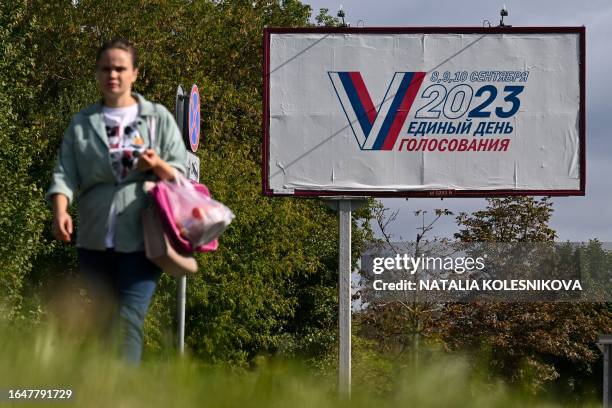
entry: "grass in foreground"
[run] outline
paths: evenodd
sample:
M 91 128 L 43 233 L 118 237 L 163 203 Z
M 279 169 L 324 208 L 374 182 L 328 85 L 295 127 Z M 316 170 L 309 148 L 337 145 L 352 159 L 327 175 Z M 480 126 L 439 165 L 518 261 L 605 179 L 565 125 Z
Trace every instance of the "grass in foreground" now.
M 374 363 L 354 354 L 354 385 L 351 399 L 338 397 L 336 387 L 336 373 L 332 370 L 319 376 L 296 362 L 271 362 L 261 358 L 256 368 L 249 370 L 232 369 L 205 365 L 188 357 L 172 359 L 147 361 L 139 368 L 128 367 L 96 346 L 71 343 L 58 337 L 52 328 L 19 335 L 3 326 L 0 330 L 0 388 L 5 395 L 8 388 L 50 389 L 71 389 L 74 394 L 73 401 L 53 402 L 46 401 L 2 403 L 21 407 L 40 406 L 115 407 L 373 407 L 495 407 L 556 406 L 528 399 L 510 390 L 502 384 L 485 382 L 472 372 L 464 361 L 446 357 L 409 373 L 402 370 L 389 380 L 381 393 L 381 378 L 376 376 L 376 370 L 369 371 L 368 366 Z

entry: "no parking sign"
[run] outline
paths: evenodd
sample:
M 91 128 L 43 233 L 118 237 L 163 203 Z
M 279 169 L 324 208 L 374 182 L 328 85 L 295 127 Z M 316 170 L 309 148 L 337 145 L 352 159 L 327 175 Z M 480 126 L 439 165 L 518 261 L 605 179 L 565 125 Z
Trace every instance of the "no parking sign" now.
M 198 88 L 194 83 L 191 90 L 189 99 L 188 118 L 188 129 L 189 141 L 192 152 L 196 152 L 198 148 L 199 144 L 200 136 L 200 98 Z
M 199 91 L 197 85 L 193 84 L 189 95 L 187 95 L 180 84 L 177 88 L 175 106 L 175 117 L 185 143 L 186 149 L 192 152 L 196 152 L 199 146 L 200 136 L 200 100 Z
M 198 150 L 200 138 L 200 99 L 197 85 L 193 84 L 189 96 L 186 95 L 181 85 L 178 86 L 176 95 L 175 108 L 175 117 L 187 150 L 187 176 L 192 180 L 199 181 L 200 167 L 200 161 L 197 155 L 193 154 Z

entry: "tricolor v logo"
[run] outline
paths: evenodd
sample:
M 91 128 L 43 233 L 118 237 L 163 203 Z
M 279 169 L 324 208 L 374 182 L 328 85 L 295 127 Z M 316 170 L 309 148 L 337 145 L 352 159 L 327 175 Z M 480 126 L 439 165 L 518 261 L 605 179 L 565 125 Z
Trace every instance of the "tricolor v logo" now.
M 396 72 L 377 112 L 362 78 L 360 72 L 328 72 L 329 76 L 361 150 L 391 150 L 396 142 L 399 132 L 405 121 L 424 78 L 426 72 Z

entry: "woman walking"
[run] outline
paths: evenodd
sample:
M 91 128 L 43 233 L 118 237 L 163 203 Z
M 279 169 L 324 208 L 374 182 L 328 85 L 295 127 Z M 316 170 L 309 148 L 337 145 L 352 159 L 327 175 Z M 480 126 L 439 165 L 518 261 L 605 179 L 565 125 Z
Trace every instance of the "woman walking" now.
M 172 180 L 177 170 L 185 174 L 186 150 L 173 116 L 162 105 L 151 103 L 131 89 L 138 75 L 136 50 L 127 40 L 117 39 L 104 44 L 98 52 L 96 60 L 96 79 L 103 97 L 100 101 L 83 109 L 74 116 L 64 135 L 49 189 L 46 196 L 52 203 L 54 216 L 53 233 L 58 240 L 69 242 L 73 233 L 73 222 L 67 211 L 69 205 L 77 198 L 78 226 L 76 243 L 79 263 L 79 274 L 92 301 L 92 325 L 99 330 L 101 337 L 117 337 L 120 354 L 130 363 L 138 364 L 141 359 L 143 339 L 143 322 L 162 271 L 145 257 L 140 211 L 147 205 L 147 196 L 143 186 L 145 181 Z M 152 138 L 151 127 L 157 130 Z

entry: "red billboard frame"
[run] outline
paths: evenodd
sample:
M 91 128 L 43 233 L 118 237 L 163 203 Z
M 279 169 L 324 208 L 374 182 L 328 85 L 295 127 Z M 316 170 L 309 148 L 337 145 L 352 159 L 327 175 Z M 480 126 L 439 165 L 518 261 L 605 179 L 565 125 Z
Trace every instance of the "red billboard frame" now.
M 586 98 L 585 94 L 586 76 L 586 27 L 579 27 L 421 27 L 382 27 L 360 28 L 317 27 L 297 28 L 265 28 L 263 34 L 263 112 L 262 129 L 263 133 L 262 164 L 262 193 L 266 196 L 289 196 L 312 197 L 347 196 L 396 197 L 427 197 L 431 198 L 458 197 L 469 197 L 476 198 L 514 196 L 584 196 L 586 180 Z M 579 118 L 580 174 L 580 188 L 576 190 L 436 190 L 401 191 L 337 190 L 293 190 L 293 193 L 284 193 L 274 192 L 269 186 L 269 129 L 270 103 L 269 99 L 270 41 L 270 34 L 303 34 L 461 34 L 579 34 L 579 64 L 580 108 Z

